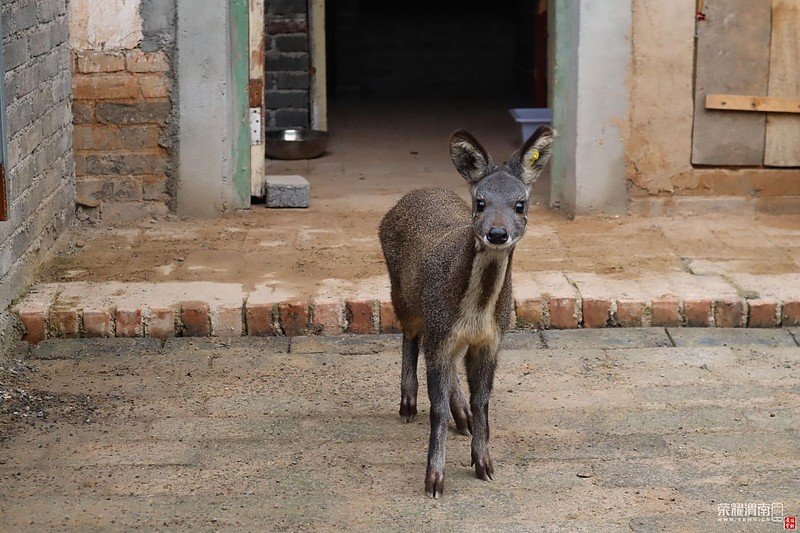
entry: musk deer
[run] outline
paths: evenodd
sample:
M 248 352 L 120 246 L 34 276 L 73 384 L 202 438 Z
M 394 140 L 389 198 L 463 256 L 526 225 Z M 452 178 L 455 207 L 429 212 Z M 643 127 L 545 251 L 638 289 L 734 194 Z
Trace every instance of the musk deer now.
M 488 408 L 501 338 L 509 326 L 512 309 L 511 263 L 515 245 L 525 232 L 531 187 L 548 162 L 555 131 L 543 125 L 513 154 L 508 165 L 496 165 L 481 144 L 467 131 L 458 130 L 450 137 L 450 155 L 456 168 L 469 184 L 472 206 L 468 205 L 454 192 L 442 189 L 422 189 L 409 192 L 386 214 L 380 224 L 379 235 L 390 278 L 392 302 L 403 333 L 400 416 L 409 422 L 417 415 L 417 364 L 420 344 L 425 355 L 431 424 L 425 487 L 427 496 L 437 498 L 443 493 L 446 434 L 450 412 L 459 432 L 472 435 L 471 454 L 477 477 L 484 480 L 492 480 L 493 467 L 489 452 Z M 460 386 L 456 367 L 463 355 L 470 393 L 469 403 Z

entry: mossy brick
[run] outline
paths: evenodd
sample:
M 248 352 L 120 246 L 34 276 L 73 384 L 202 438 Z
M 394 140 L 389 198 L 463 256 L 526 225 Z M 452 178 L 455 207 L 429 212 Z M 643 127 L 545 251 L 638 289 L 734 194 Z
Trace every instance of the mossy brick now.
M 310 186 L 307 180 L 301 176 L 295 175 L 280 175 L 278 176 L 268 176 L 265 178 L 266 200 L 267 207 L 274 208 L 305 208 L 309 206 L 310 190 Z

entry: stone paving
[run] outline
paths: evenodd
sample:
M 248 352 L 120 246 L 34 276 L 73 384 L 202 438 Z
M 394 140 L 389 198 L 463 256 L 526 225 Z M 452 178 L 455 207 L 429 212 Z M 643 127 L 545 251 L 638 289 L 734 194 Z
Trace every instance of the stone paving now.
M 450 432 L 444 497 L 436 502 L 425 497 L 423 487 L 428 429 L 428 404 L 422 378 L 419 419 L 407 425 L 398 418 L 400 339 L 395 335 L 249 338 L 97 339 L 48 340 L 20 349 L 33 371 L 17 386 L 59 400 L 82 398 L 77 416 L 59 416 L 55 406 L 38 413 L 15 413 L 12 438 L 0 444 L 0 511 L 4 531 L 618 531 L 783 531 L 782 516 L 800 515 L 800 329 L 626 328 L 511 332 L 505 339 L 490 412 L 495 482 L 478 481 L 469 465 L 469 438 Z

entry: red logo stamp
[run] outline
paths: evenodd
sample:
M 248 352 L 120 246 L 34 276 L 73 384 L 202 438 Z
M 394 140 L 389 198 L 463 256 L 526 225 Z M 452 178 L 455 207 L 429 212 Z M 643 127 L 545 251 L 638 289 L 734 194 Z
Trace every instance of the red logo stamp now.
M 786 516 L 783 519 L 784 530 L 796 530 L 797 527 L 796 516 Z

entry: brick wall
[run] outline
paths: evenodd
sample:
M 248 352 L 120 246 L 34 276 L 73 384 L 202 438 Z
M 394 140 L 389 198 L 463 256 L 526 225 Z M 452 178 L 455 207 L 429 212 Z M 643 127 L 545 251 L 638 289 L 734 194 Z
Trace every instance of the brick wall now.
M 171 66 L 164 51 L 146 53 L 139 49 L 120 51 L 76 51 L 73 55 L 73 82 L 77 203 L 87 218 L 108 222 L 128 222 L 167 215 L 171 197 L 168 191 L 170 153 L 162 140 L 172 108 L 170 96 L 171 82 Z
M 4 63 L 5 112 L 7 143 L 6 171 L 9 187 L 9 220 L 0 224 L 0 344 L 5 351 L 18 336 L 8 310 L 10 305 L 24 289 L 52 243 L 72 221 L 74 214 L 74 162 L 72 150 L 73 133 L 70 108 L 71 81 L 66 0 L 2 0 L 2 15 Z
M 267 128 L 308 127 L 310 122 L 309 67 L 309 49 L 307 5 L 305 0 L 268 0 L 266 6 L 266 54 L 265 105 L 267 110 L 265 124 Z

